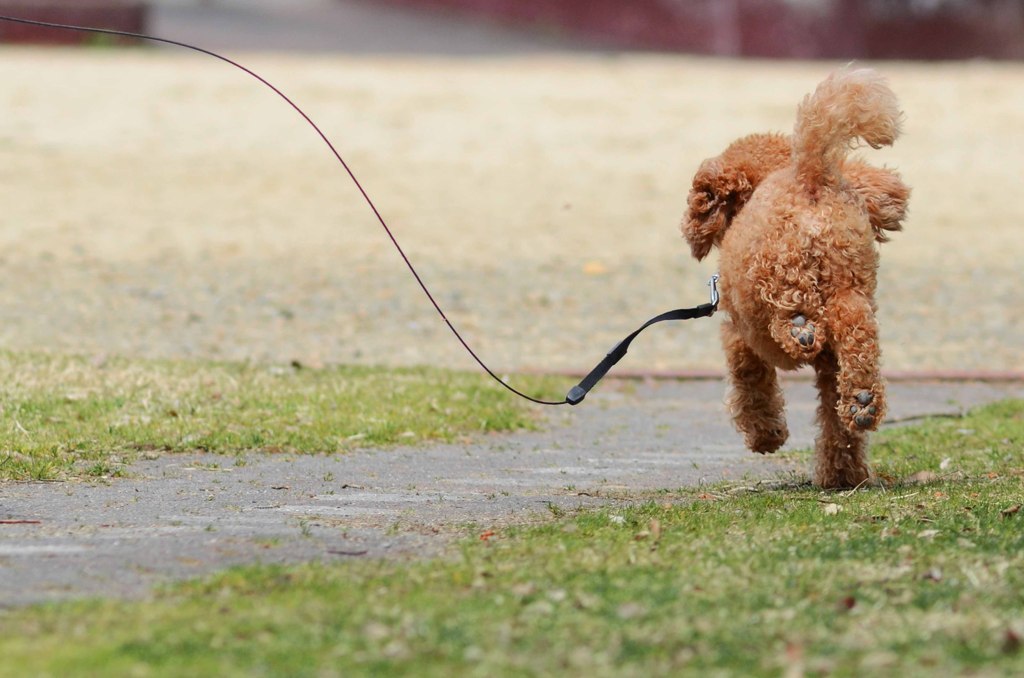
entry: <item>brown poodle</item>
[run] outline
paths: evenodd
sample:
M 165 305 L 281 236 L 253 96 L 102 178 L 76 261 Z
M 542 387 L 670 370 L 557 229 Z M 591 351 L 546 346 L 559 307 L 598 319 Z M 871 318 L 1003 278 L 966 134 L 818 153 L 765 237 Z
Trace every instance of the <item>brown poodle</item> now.
M 895 172 L 846 158 L 847 152 L 858 138 L 875 148 L 894 143 L 902 120 L 896 99 L 883 78 L 870 69 L 836 71 L 799 105 L 793 137 L 776 134 L 754 134 L 734 142 L 721 156 L 704 161 L 694 179 L 682 231 L 695 257 L 702 260 L 714 245 L 720 249 L 721 305 L 730 317 L 721 327 L 732 387 L 728 402 L 735 423 L 752 452 L 769 453 L 781 448 L 788 435 L 776 369 L 791 370 L 810 363 L 814 367 L 820 400 L 817 416 L 821 431 L 816 443 L 815 483 L 824 488 L 854 488 L 871 477 L 866 460 L 866 432 L 877 428 L 886 412 L 874 298 L 878 260 L 876 241 L 885 242 L 887 232 L 901 230 L 910 190 Z

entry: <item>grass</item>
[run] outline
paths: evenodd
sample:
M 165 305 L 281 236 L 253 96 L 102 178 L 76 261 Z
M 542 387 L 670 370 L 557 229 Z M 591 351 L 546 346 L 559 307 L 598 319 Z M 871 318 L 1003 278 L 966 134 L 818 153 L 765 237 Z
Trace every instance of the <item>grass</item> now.
M 0 352 L 0 479 L 56 479 L 74 476 L 117 476 L 126 464 L 144 454 L 201 451 L 233 455 L 255 450 L 273 452 L 338 452 L 361 446 L 448 440 L 475 433 L 511 430 L 534 426 L 530 411 L 496 384 L 476 374 L 427 369 L 391 369 L 359 367 L 316 369 L 232 363 L 143 361 L 115 359 L 97 362 L 82 358 Z M 550 380 L 521 378 L 526 388 L 550 394 Z
M 935 420 L 877 435 L 874 463 L 888 486 L 843 493 L 822 493 L 799 481 L 681 491 L 631 507 L 582 512 L 547 525 L 491 531 L 478 526 L 450 559 L 415 563 L 377 562 L 236 569 L 203 581 L 179 585 L 141 602 L 90 601 L 10 611 L 0 619 L 0 675 L 402 675 L 433 676 L 578 675 L 605 676 L 696 675 L 1021 675 L 1024 671 L 1024 513 L 1018 511 L 1024 497 L 1024 401 L 985 407 L 961 419 Z

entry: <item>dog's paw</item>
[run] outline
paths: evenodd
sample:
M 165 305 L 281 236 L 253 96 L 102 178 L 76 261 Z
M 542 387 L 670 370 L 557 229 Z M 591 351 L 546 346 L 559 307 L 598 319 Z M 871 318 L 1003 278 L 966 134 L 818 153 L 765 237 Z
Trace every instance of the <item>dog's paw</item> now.
M 766 426 L 753 428 L 744 432 L 745 445 L 753 452 L 761 454 L 768 454 L 773 453 L 780 449 L 788 439 L 789 433 L 787 425 L 783 419 Z
M 814 484 L 822 489 L 829 490 L 845 490 L 874 484 L 870 471 L 866 465 L 861 463 L 857 463 L 845 468 L 832 468 L 819 465 L 814 471 Z
M 855 432 L 876 430 L 884 417 L 884 398 L 877 387 L 873 389 L 858 389 L 840 401 L 839 412 L 841 418 L 848 429 Z
M 824 328 L 822 320 L 814 321 L 802 314 L 798 314 L 788 318 L 780 318 L 774 323 L 773 332 L 775 338 L 786 352 L 795 359 L 801 361 L 809 361 L 819 354 L 824 344 Z
M 803 315 L 795 315 L 791 321 L 790 335 L 801 347 L 808 348 L 813 348 L 817 338 L 815 332 L 816 326 Z

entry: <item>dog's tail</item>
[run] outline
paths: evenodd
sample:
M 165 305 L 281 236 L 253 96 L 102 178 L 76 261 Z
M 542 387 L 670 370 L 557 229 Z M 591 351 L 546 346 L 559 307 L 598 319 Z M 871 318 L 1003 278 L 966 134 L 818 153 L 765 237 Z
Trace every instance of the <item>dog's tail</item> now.
M 813 195 L 822 187 L 836 186 L 840 179 L 840 167 L 849 150 L 854 147 L 858 138 L 874 148 L 892 144 L 898 136 L 902 117 L 896 97 L 882 76 L 872 69 L 843 69 L 832 74 L 816 88 L 815 92 L 807 96 L 799 106 L 793 140 L 793 150 L 798 182 Z

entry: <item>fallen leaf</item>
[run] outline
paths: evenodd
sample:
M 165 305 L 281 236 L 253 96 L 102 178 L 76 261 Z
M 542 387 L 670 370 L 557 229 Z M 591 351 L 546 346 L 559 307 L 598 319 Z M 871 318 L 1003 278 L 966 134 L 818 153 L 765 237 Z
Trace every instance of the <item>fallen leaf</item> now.
M 939 477 L 937 473 L 930 471 L 924 470 L 915 473 L 905 479 L 908 484 L 916 484 L 932 482 L 938 479 Z
M 524 582 L 522 583 L 516 584 L 511 587 L 511 592 L 515 595 L 521 598 L 525 598 L 534 594 L 537 590 L 536 585 L 532 582 Z
M 897 477 L 890 474 L 879 472 L 877 476 L 880 482 L 885 486 L 892 486 L 896 484 L 898 480 Z
M 938 582 L 942 580 L 942 573 L 940 569 L 936 568 L 931 568 L 922 575 L 922 579 L 931 581 Z
M 801 678 L 805 675 L 804 656 L 804 649 L 801 644 L 794 642 L 788 642 L 785 649 L 786 665 L 786 670 L 784 674 L 784 678 Z
M 486 542 L 492 537 L 495 536 L 495 532 L 492 530 L 488 530 L 480 534 L 480 540 Z
M 651 519 L 648 529 L 652 540 L 656 542 L 660 540 L 661 534 L 661 525 L 659 519 Z
M 931 530 L 926 530 L 919 532 L 917 536 L 922 539 L 931 539 L 938 535 L 940 531 L 933 529 L 929 529 Z
M 1013 628 L 1008 628 L 1005 632 L 1001 649 L 1004 654 L 1016 654 L 1021 649 L 1022 643 L 1021 637 Z
M 838 504 L 834 503 L 827 503 L 823 505 L 823 510 L 826 515 L 835 515 L 842 511 L 842 507 Z
M 646 613 L 646 608 L 641 604 L 634 602 L 628 602 L 619 606 L 617 610 L 617 615 L 620 619 L 627 620 L 642 616 Z
M 528 603 L 524 609 L 524 613 L 531 615 L 542 616 L 546 616 L 555 612 L 555 607 L 549 600 L 539 599 L 529 603 Z
M 566 600 L 568 596 L 567 592 L 563 589 L 553 589 L 547 592 L 547 598 L 553 602 L 558 603 L 562 602 Z
M 369 622 L 363 629 L 363 634 L 368 640 L 375 641 L 382 641 L 390 635 L 390 628 L 383 624 L 378 622 Z
M 1000 511 L 1000 515 L 1005 518 L 1010 517 L 1018 513 L 1021 509 L 1021 505 L 1019 504 L 1007 508 Z
M 861 661 L 861 666 L 865 668 L 864 675 L 876 675 L 883 669 L 889 669 L 900 663 L 901 657 L 893 652 L 883 651 L 867 654 Z

